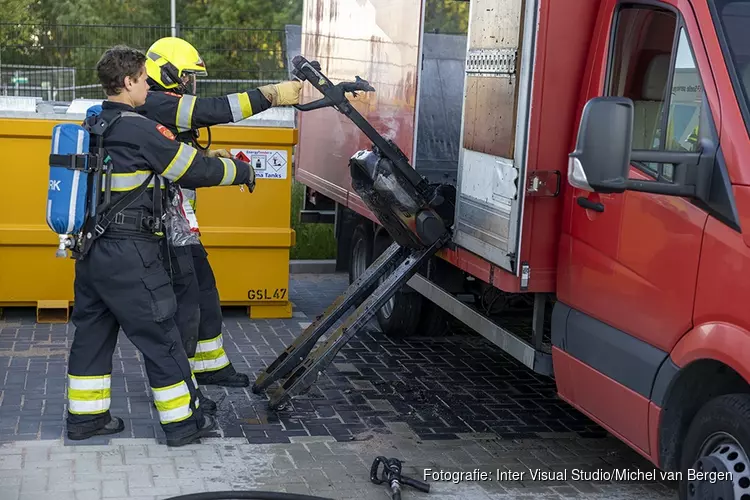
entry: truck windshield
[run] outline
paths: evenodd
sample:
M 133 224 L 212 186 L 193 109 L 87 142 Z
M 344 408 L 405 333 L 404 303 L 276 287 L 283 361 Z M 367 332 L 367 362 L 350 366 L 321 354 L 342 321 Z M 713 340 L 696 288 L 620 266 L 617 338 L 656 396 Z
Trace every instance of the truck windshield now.
M 713 0 L 713 8 L 714 20 L 716 24 L 719 37 L 727 64 L 731 71 L 733 67 L 736 76 L 734 83 L 735 91 L 749 131 L 750 129 L 750 28 L 750 0 Z

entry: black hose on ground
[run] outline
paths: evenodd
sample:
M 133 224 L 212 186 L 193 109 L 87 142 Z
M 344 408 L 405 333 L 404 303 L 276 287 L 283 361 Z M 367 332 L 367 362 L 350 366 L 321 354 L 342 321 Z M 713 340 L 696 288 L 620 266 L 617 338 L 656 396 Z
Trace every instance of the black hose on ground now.
M 335 499 L 308 495 L 279 492 L 261 491 L 242 490 L 238 491 L 222 491 L 187 494 L 168 498 L 163 500 L 333 500 Z

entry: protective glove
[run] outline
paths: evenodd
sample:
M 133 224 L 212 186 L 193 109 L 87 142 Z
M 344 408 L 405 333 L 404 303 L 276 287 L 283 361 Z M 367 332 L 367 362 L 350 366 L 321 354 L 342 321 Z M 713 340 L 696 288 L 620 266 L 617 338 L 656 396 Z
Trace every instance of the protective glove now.
M 247 183 L 245 184 L 248 188 L 248 190 L 251 194 L 254 191 L 256 179 L 255 178 L 255 170 L 253 166 L 251 164 L 247 163 L 249 170 L 249 179 Z
M 227 158 L 231 159 L 234 158 L 232 154 L 228 151 L 225 149 L 219 149 L 217 150 L 209 150 L 206 154 L 207 157 L 220 157 Z
M 258 88 L 271 104 L 272 107 L 279 106 L 287 106 L 297 104 L 299 104 L 302 87 L 302 82 L 295 80 L 290 81 L 286 81 L 275 84 L 266 85 Z

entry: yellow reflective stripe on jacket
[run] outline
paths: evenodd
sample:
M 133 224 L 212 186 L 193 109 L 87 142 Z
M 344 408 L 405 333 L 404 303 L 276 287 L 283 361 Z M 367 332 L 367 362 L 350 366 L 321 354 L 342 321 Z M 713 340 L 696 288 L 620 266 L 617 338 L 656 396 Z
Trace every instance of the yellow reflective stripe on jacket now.
M 230 362 L 223 348 L 223 337 L 221 333 L 217 337 L 207 340 L 199 341 L 196 350 L 194 371 L 198 373 L 212 371 L 217 371 L 229 365 Z
M 248 117 L 252 116 L 253 112 L 249 96 L 246 92 L 238 93 L 227 95 L 234 122 L 237 122 Z
M 196 149 L 184 143 L 180 143 L 179 149 L 162 174 L 163 177 L 175 182 L 181 178 L 188 169 L 197 153 Z
M 68 409 L 73 414 L 98 414 L 106 412 L 110 408 L 111 394 L 111 375 L 95 376 L 78 376 L 68 375 Z
M 179 101 L 177 109 L 176 124 L 179 133 L 190 130 L 192 127 L 192 117 L 196 101 L 196 97 L 191 95 L 184 95 Z
M 116 173 L 112 174 L 112 178 L 111 191 L 116 192 L 121 192 L 130 191 L 139 187 L 149 176 L 153 172 L 149 171 L 141 170 L 129 173 Z M 106 190 L 106 175 L 104 173 L 102 183 L 102 190 Z M 147 186 L 150 188 L 154 187 L 154 180 L 152 179 Z M 165 188 L 164 182 L 160 182 L 161 189 Z
M 165 424 L 183 421 L 192 415 L 192 410 L 190 407 L 191 398 L 188 386 L 183 380 L 170 386 L 159 388 L 152 388 L 156 407 L 159 414 L 161 423 Z
M 227 158 L 218 158 L 222 161 L 224 168 L 224 174 L 222 179 L 220 185 L 224 186 L 228 185 L 232 185 L 236 178 L 236 167 L 235 163 L 231 160 Z

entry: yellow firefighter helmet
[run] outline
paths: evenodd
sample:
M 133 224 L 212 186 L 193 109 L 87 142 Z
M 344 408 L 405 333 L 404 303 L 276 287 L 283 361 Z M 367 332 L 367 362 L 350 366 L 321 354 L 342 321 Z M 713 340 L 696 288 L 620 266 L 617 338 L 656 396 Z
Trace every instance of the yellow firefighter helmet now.
M 189 42 L 177 37 L 165 37 L 156 41 L 147 51 L 146 69 L 148 77 L 165 90 L 175 91 L 181 94 L 189 91 L 194 95 L 196 91 L 196 76 L 207 76 L 205 64 L 199 53 Z

